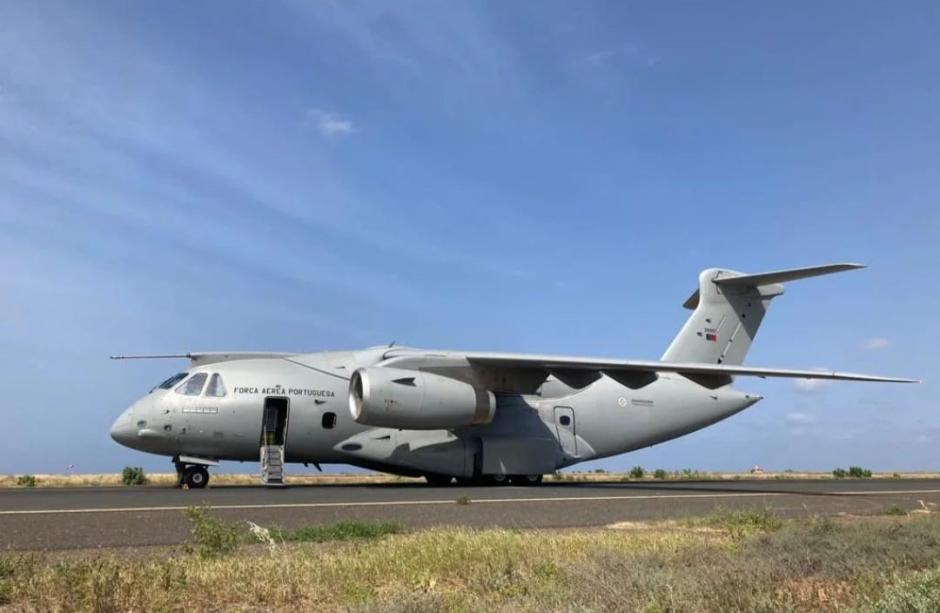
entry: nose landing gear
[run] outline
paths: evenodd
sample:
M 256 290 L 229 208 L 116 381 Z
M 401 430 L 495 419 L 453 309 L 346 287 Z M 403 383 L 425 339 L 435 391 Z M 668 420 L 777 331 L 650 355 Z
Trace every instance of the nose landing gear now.
M 184 485 L 190 489 L 200 489 L 206 487 L 209 481 L 209 474 L 206 466 L 197 464 L 185 464 L 177 460 L 174 462 L 177 474 L 177 479 L 175 487 L 182 487 Z

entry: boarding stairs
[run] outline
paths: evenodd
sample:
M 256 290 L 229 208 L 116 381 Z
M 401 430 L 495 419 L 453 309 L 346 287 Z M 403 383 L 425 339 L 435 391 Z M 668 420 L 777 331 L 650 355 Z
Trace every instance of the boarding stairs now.
M 260 446 L 261 479 L 262 483 L 267 486 L 284 486 L 284 445 L 278 445 L 270 444 Z

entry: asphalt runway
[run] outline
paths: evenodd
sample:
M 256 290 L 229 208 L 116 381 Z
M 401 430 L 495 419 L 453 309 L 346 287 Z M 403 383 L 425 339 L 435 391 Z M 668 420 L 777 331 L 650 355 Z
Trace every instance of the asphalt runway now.
M 168 488 L 90 488 L 0 489 L 0 549 L 64 549 L 167 545 L 180 544 L 189 538 L 189 525 L 181 510 L 193 505 L 209 505 L 224 520 L 249 520 L 264 526 L 296 527 L 344 520 L 395 521 L 412 528 L 439 525 L 518 528 L 563 528 L 604 526 L 618 522 L 664 519 L 708 514 L 718 509 L 767 508 L 783 516 L 877 513 L 895 505 L 905 509 L 940 509 L 940 480 L 889 479 L 885 480 L 804 480 L 668 482 L 664 483 L 596 482 L 549 482 L 537 487 L 432 487 L 421 484 L 319 485 L 275 489 L 256 486 L 223 486 L 187 491 Z M 467 504 L 456 503 L 462 496 L 471 501 Z

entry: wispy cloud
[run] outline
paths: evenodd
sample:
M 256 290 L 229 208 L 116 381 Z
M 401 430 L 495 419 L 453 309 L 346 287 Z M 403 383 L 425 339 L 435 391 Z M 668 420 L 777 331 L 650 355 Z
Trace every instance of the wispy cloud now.
M 867 351 L 875 351 L 884 349 L 890 346 L 890 342 L 889 339 L 882 337 L 872 337 L 864 341 L 862 348 Z
M 804 393 L 814 393 L 828 386 L 831 382 L 830 380 L 822 379 L 813 379 L 804 378 L 800 379 L 794 379 L 793 384 L 794 388 L 799 392 Z M 811 370 L 822 372 L 831 372 L 832 369 L 824 367 L 815 367 Z
M 805 393 L 814 393 L 825 387 L 829 384 L 829 380 L 817 379 L 794 379 L 794 386 L 797 391 Z
M 792 425 L 808 425 L 813 424 L 817 421 L 815 417 L 801 412 L 789 412 L 784 418 L 787 424 Z
M 314 127 L 322 134 L 329 137 L 347 135 L 359 130 L 352 120 L 332 112 L 328 112 L 318 108 L 311 108 L 306 112 L 305 119 L 305 124 Z
M 634 44 L 629 43 L 625 43 L 616 46 L 588 53 L 577 58 L 576 62 L 596 66 L 619 59 L 626 60 L 632 63 L 644 65 L 648 67 L 652 67 L 658 64 L 662 60 L 659 55 L 644 52 Z

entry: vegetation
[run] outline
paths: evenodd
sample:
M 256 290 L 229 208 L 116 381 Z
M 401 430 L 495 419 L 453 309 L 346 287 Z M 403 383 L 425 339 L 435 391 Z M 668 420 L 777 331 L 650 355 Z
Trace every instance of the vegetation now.
M 847 477 L 856 478 L 871 478 L 873 474 L 871 470 L 856 466 L 850 466 L 848 470 L 841 468 L 837 468 L 832 471 L 833 478 L 842 479 Z
M 211 515 L 210 509 L 205 506 L 200 507 L 189 507 L 184 512 L 191 524 L 193 543 L 188 547 L 189 551 L 204 559 L 217 558 L 235 551 L 241 543 L 249 541 L 249 532 L 247 527 L 243 528 L 237 524 L 225 522 Z
M 940 611 L 940 569 L 936 569 L 917 573 L 887 590 L 883 597 L 868 608 L 875 613 L 897 613 L 930 612 Z
M 872 478 L 872 472 L 871 470 L 856 466 L 849 466 L 848 473 L 849 477 L 856 478 Z
M 458 497 L 457 497 L 455 501 L 457 505 L 468 505 L 471 503 L 471 499 L 469 496 L 463 495 Z
M 29 474 L 25 474 L 17 477 L 16 484 L 22 487 L 35 487 L 38 481 L 34 475 Z
M 246 522 L 224 523 L 204 508 L 186 511 L 193 524 L 192 553 L 145 556 L 94 551 L 81 555 L 0 553 L 0 605 L 15 610 L 339 610 L 412 611 L 459 610 L 830 611 L 852 608 L 863 612 L 940 611 L 940 516 L 783 520 L 766 511 L 724 511 L 697 521 L 631 525 L 626 529 L 538 531 L 443 528 L 405 533 L 396 525 L 347 523 L 290 530 L 265 529 Z
M 640 479 L 644 478 L 645 474 L 645 469 L 641 466 L 637 465 L 630 470 L 629 475 L 631 479 Z
M 332 541 L 373 540 L 384 536 L 401 533 L 403 529 L 400 524 L 391 522 L 376 523 L 345 521 L 334 524 L 304 527 L 296 530 L 272 529 L 269 534 L 277 542 L 305 542 L 320 543 Z
M 783 526 L 783 521 L 769 510 L 723 510 L 702 518 L 693 519 L 690 523 L 693 527 L 698 526 L 708 527 L 725 531 L 732 541 L 737 542 L 756 533 L 765 533 L 780 530 Z
M 333 473 L 291 473 L 286 476 L 287 484 L 335 484 L 424 483 L 424 479 L 397 476 L 378 473 L 351 474 Z M 673 471 L 658 469 L 652 473 L 652 477 L 659 480 L 675 480 L 694 479 L 698 480 L 725 479 L 741 480 L 794 478 L 799 479 L 817 479 L 829 477 L 830 473 L 799 472 L 767 473 L 757 476 L 746 473 L 727 473 L 709 472 L 692 469 Z M 122 473 L 104 474 L 35 474 L 36 487 L 88 487 L 119 486 L 123 484 Z M 599 473 L 595 472 L 581 473 L 565 471 L 546 476 L 550 480 L 569 482 L 586 482 L 597 480 L 629 479 L 629 473 Z M 235 474 L 217 473 L 212 476 L 213 485 L 255 485 L 259 482 L 257 474 Z M 940 472 L 922 472 L 894 473 L 872 473 L 871 478 L 896 478 L 940 479 Z M 147 473 L 145 477 L 147 486 L 171 486 L 176 483 L 176 473 Z M 0 474 L 0 487 L 15 487 L 22 475 Z M 848 470 L 842 469 L 842 477 L 848 477 Z
M 376 523 L 346 521 L 325 525 L 309 526 L 297 529 L 272 528 L 267 529 L 250 522 L 233 523 L 224 521 L 212 515 L 210 507 L 188 507 L 184 513 L 191 523 L 192 543 L 187 545 L 187 551 L 204 559 L 220 558 L 236 551 L 241 545 L 259 543 L 274 547 L 290 542 L 322 543 L 332 541 L 370 540 L 401 532 L 402 528 L 400 524 L 388 522 Z
M 147 484 L 147 478 L 142 467 L 136 467 L 126 466 L 122 472 L 122 483 L 126 486 L 139 486 Z

